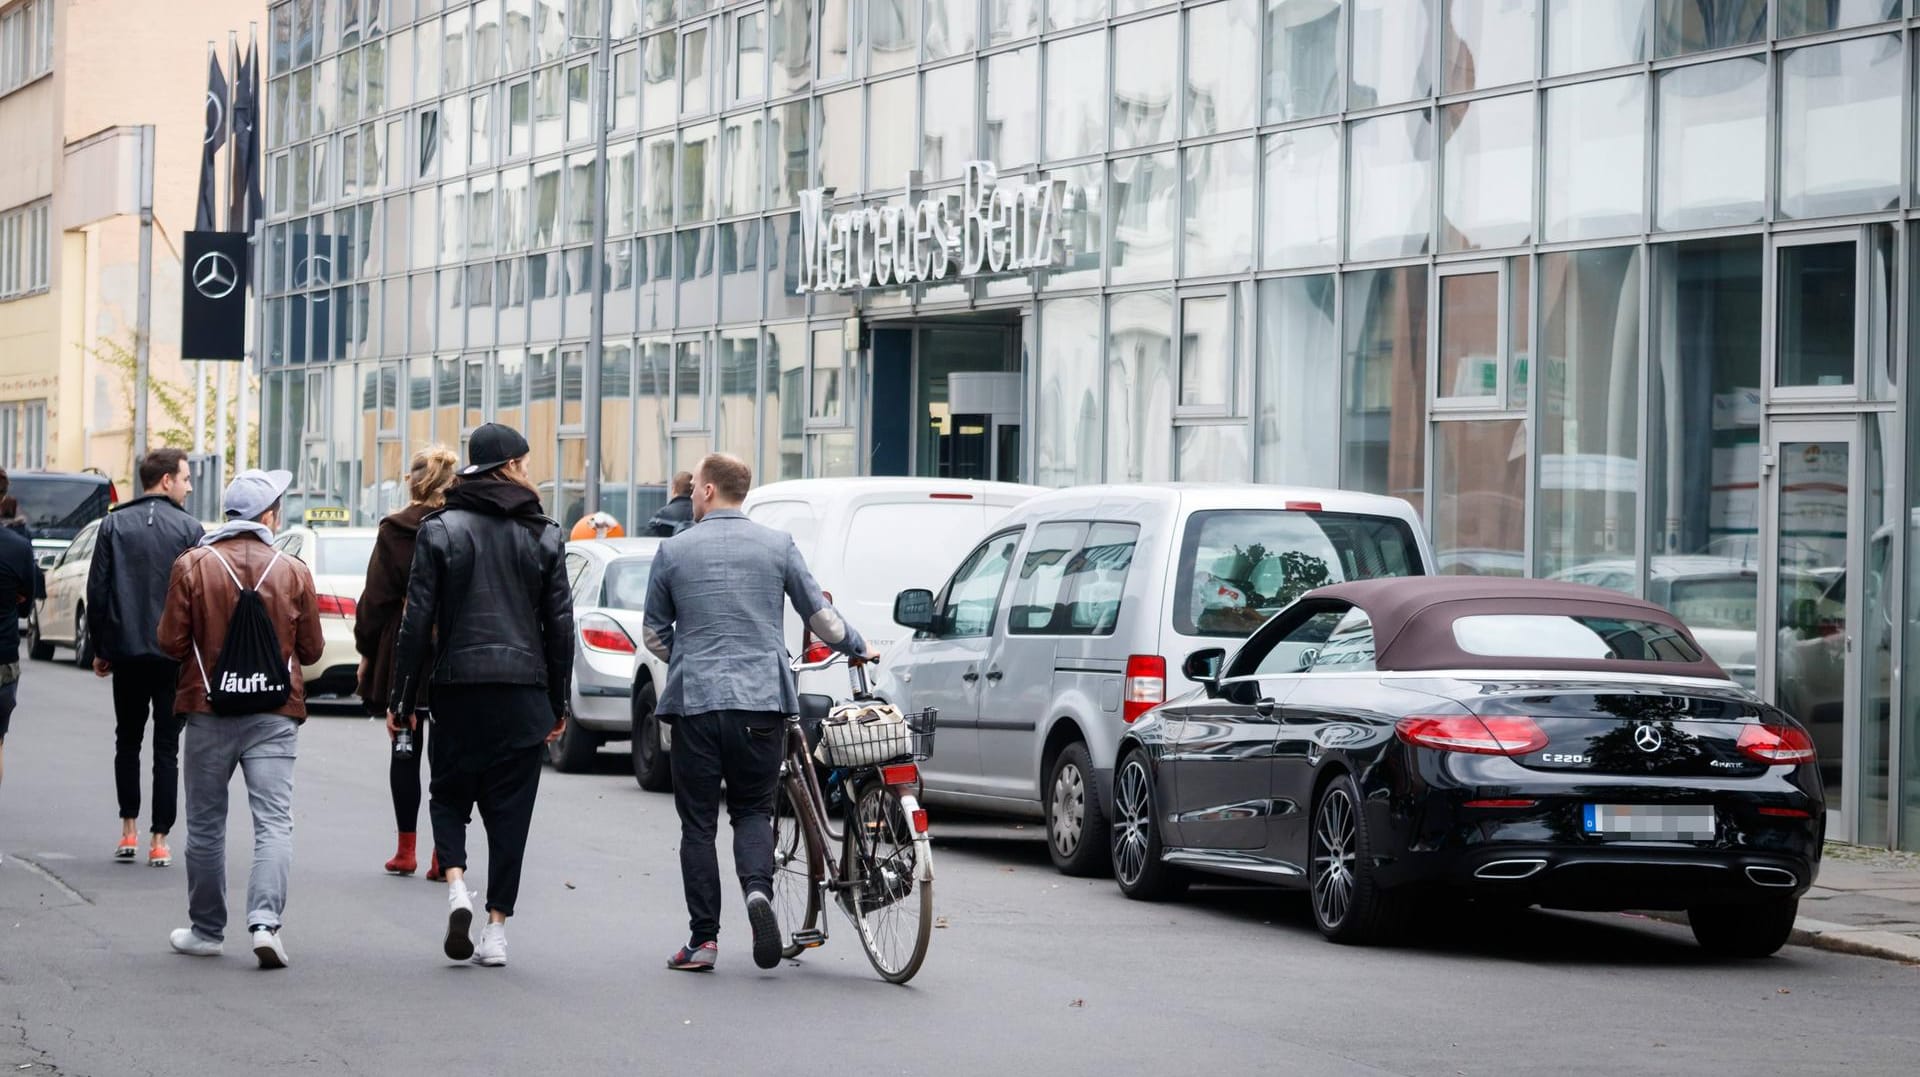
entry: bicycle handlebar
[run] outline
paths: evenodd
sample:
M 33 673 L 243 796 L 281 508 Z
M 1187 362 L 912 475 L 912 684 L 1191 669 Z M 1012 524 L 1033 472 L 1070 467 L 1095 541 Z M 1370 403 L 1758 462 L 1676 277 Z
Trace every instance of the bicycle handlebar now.
M 871 696 L 871 683 L 865 667 L 874 660 L 862 659 L 856 662 L 846 655 L 836 652 L 826 659 L 818 662 L 808 663 L 797 658 L 792 661 L 790 668 L 796 673 L 810 672 L 828 669 L 841 662 L 847 662 L 851 689 L 855 699 L 865 699 Z

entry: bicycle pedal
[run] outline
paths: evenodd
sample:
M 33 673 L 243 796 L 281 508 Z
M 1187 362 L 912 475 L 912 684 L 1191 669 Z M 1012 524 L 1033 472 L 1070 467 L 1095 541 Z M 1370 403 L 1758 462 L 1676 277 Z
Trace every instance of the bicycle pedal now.
M 793 932 L 792 941 L 797 945 L 807 949 L 817 948 L 825 944 L 827 940 L 825 933 L 817 930 Z

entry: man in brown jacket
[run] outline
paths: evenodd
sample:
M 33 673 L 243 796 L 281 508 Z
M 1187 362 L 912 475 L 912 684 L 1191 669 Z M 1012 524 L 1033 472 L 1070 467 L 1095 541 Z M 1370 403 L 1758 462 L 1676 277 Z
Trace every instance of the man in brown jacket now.
M 301 666 L 319 659 L 324 646 L 312 576 L 302 563 L 271 548 L 273 533 L 281 524 L 281 498 L 293 478 L 289 472 L 248 469 L 235 478 L 223 494 L 226 523 L 175 561 L 157 638 L 160 648 L 182 664 L 174 711 L 186 717 L 183 764 L 188 834 L 186 856 L 191 926 L 173 931 L 170 944 L 182 955 L 219 956 L 227 919 L 225 854 L 229 783 L 237 766 L 243 773 L 254 824 L 254 857 L 249 880 L 247 924 L 261 968 L 285 968 L 288 956 L 279 935 L 292 857 L 291 797 L 298 728 L 306 716 Z M 287 666 L 289 691 L 285 703 L 269 713 L 216 715 L 209 701 L 211 683 L 242 588 L 257 590 Z

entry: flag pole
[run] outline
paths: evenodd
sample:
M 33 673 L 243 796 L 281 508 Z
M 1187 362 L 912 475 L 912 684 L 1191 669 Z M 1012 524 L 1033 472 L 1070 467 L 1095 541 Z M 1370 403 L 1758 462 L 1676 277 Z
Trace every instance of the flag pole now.
M 132 447 L 135 464 L 147 451 L 151 381 L 151 320 L 153 233 L 154 224 L 153 199 L 155 156 L 155 127 L 143 124 L 139 129 L 140 154 L 138 291 L 137 308 L 134 430 Z
M 236 228 L 232 207 L 232 197 L 236 159 L 234 115 L 237 96 L 238 62 L 237 33 L 230 29 L 227 104 L 226 110 L 225 168 L 227 200 L 226 230 L 230 232 Z M 234 473 L 228 471 L 226 462 L 229 450 L 228 390 L 231 361 L 218 361 L 216 377 L 216 396 L 214 413 L 216 454 L 221 462 L 223 480 Z
M 191 367 L 194 386 L 194 401 L 193 446 L 195 454 L 204 454 L 206 439 L 206 391 L 204 362 L 200 360 L 191 360 Z M 216 62 L 216 45 L 214 39 L 207 39 L 207 65 L 210 71 Z M 183 265 L 183 275 L 190 275 L 192 267 Z M 214 195 L 218 196 L 217 172 Z M 203 156 L 205 151 L 203 135 Z
M 585 472 L 582 477 L 584 509 L 589 515 L 601 509 L 601 458 L 603 438 L 601 400 L 601 370 L 604 341 L 606 293 L 608 287 L 606 257 L 608 226 L 608 104 L 611 99 L 611 50 L 612 3 L 600 0 L 600 24 L 591 94 L 595 141 L 592 193 L 592 241 L 588 279 L 590 291 L 589 332 L 582 385 L 585 445 Z M 555 489 L 564 489 L 566 476 L 560 476 Z M 555 512 L 564 510 L 556 503 Z
M 236 472 L 247 468 L 250 462 L 249 413 L 251 400 L 250 375 L 264 318 L 261 306 L 261 233 L 259 221 L 246 221 L 246 215 L 252 211 L 250 162 L 258 155 L 258 142 L 262 126 L 260 121 L 261 103 L 253 91 L 258 79 L 257 22 L 249 22 L 249 79 L 248 92 L 250 96 L 248 160 L 240 163 L 241 183 L 245 188 L 239 197 L 242 210 L 241 227 L 249 233 L 249 279 L 253 285 L 246 313 L 253 324 L 253 332 L 247 335 L 237 394 Z

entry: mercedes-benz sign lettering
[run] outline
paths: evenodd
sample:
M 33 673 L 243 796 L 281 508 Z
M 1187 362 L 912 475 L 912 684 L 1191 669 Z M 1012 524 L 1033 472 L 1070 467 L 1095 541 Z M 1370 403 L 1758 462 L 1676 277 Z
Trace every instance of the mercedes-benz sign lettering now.
M 191 279 L 196 292 L 209 299 L 222 299 L 233 293 L 239 283 L 239 272 L 233 260 L 223 252 L 213 251 L 202 255 L 194 264 Z
M 1646 753 L 1653 753 L 1659 751 L 1663 744 L 1663 738 L 1659 729 L 1655 726 L 1648 724 L 1643 724 L 1635 729 L 1633 739 L 1636 746 Z

